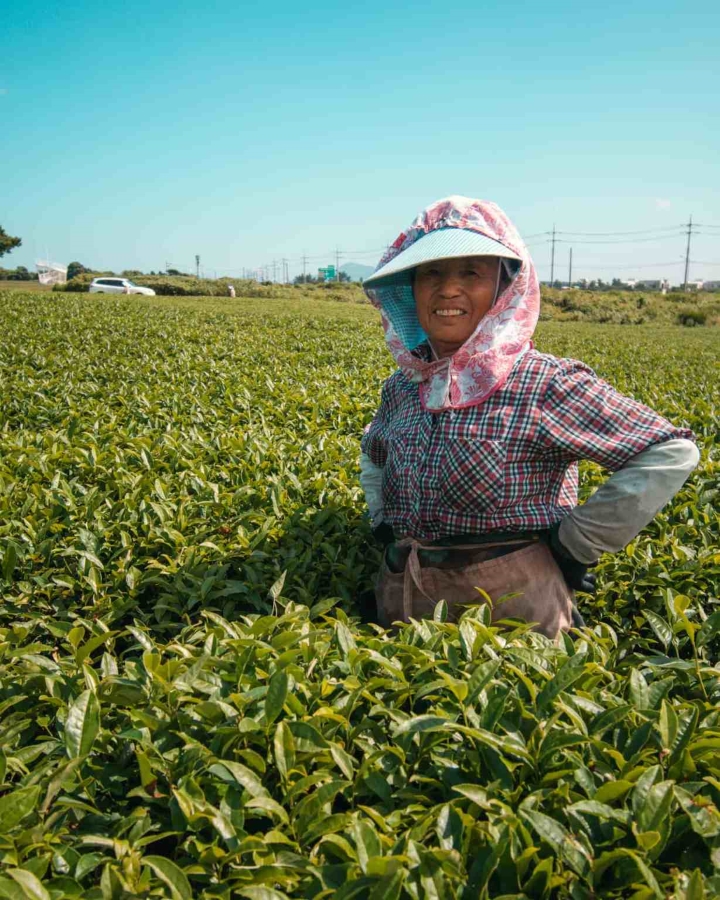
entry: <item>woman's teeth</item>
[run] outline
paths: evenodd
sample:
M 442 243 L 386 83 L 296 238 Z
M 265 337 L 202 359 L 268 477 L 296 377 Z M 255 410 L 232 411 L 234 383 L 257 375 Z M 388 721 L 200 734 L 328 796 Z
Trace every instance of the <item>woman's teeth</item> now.
M 465 311 L 460 309 L 437 309 L 433 311 L 437 315 L 444 316 L 444 317 L 465 315 Z

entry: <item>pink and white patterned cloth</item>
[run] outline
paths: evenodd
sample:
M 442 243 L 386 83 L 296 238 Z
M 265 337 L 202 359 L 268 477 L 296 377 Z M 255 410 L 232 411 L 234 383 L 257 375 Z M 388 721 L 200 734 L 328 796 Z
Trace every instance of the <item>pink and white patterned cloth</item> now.
M 381 259 L 376 271 L 423 236 L 438 229 L 459 228 L 476 232 L 499 242 L 521 259 L 518 274 L 499 295 L 490 311 L 483 317 L 474 333 L 452 357 L 429 361 L 404 344 L 387 309 L 400 292 L 412 289 L 395 286 L 367 288 L 366 293 L 373 304 L 380 310 L 387 344 L 400 369 L 411 382 L 419 383 L 420 401 L 426 410 L 435 412 L 471 407 L 482 403 L 505 383 L 517 358 L 532 346 L 531 339 L 538 320 L 540 304 L 540 287 L 534 264 L 522 239 L 509 218 L 495 203 L 458 196 L 452 196 L 433 203 L 418 216 L 406 231 L 402 232 Z

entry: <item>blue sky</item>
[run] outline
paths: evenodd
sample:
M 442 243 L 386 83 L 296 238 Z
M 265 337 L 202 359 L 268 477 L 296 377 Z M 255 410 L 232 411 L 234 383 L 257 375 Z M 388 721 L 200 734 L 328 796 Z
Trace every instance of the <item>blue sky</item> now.
M 233 274 L 287 257 L 294 275 L 303 252 L 312 257 L 309 267 L 333 261 L 336 246 L 344 258 L 374 264 L 381 250 L 427 203 L 454 192 L 497 201 L 527 236 L 556 228 L 569 232 L 616 232 L 667 228 L 693 218 L 702 225 L 693 241 L 691 276 L 720 279 L 720 226 L 719 158 L 720 5 L 710 0 L 610 0 L 583 11 L 577 3 L 427 2 L 400 5 L 323 3 L 151 2 L 49 4 L 16 0 L 0 30 L 0 224 L 24 243 L 0 264 L 32 266 L 39 255 L 111 269 L 193 268 L 196 252 L 206 273 Z M 629 244 L 580 243 L 582 236 L 565 235 L 557 248 L 556 274 L 564 278 L 571 244 L 576 276 L 681 277 L 685 240 L 679 230 L 663 238 Z M 542 236 L 529 242 L 542 278 L 549 277 L 549 247 Z

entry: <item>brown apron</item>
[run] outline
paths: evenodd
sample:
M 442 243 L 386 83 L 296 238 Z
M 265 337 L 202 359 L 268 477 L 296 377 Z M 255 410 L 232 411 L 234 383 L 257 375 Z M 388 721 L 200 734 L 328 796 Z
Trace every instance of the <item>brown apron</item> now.
M 574 593 L 567 585 L 546 544 L 539 541 L 528 544 L 526 540 L 456 545 L 452 547 L 452 551 L 467 551 L 468 564 L 452 567 L 421 566 L 417 551 L 438 551 L 438 546 L 421 543 L 411 538 L 404 538 L 395 546 L 410 548 L 403 572 L 391 572 L 384 557 L 376 588 L 378 623 L 388 628 L 392 622 L 431 617 L 436 603 L 443 598 L 447 602 L 449 619 L 456 622 L 466 606 L 475 606 L 486 601 L 476 588 L 480 588 L 492 599 L 492 621 L 508 618 L 517 618 L 534 623 L 534 629 L 552 638 L 571 628 Z M 497 547 L 506 547 L 511 543 L 518 543 L 521 548 L 497 557 Z M 518 594 L 501 601 L 508 594 Z

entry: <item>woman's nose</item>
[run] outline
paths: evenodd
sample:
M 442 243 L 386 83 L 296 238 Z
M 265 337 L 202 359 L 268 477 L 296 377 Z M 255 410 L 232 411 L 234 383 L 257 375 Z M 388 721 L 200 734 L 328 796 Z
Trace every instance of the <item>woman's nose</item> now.
M 439 286 L 439 292 L 442 297 L 452 297 L 457 296 L 461 289 L 459 278 L 453 274 L 447 274 L 443 276 Z

